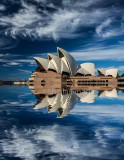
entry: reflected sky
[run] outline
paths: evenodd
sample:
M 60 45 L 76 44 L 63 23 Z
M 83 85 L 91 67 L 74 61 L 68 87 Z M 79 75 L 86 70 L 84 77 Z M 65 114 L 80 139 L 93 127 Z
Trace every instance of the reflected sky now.
M 42 95 L 38 96 L 34 96 L 28 87 L 18 86 L 2 86 L 0 89 L 0 126 L 1 124 L 0 131 L 0 159 L 6 160 L 10 159 L 15 160 L 40 160 L 44 159 L 57 160 L 61 159 L 67 160 L 71 159 L 72 160 L 82 159 L 89 160 L 114 160 L 124 160 L 124 106 L 124 95 L 122 90 L 117 90 L 107 91 L 100 93 L 97 91 L 81 91 L 77 93 L 72 91 L 64 93 L 60 92 L 55 95 L 51 96 Z M 41 107 L 43 101 L 45 105 Z M 62 117 L 64 118 L 55 118 L 58 116 Z M 62 113 L 68 113 L 63 115 Z

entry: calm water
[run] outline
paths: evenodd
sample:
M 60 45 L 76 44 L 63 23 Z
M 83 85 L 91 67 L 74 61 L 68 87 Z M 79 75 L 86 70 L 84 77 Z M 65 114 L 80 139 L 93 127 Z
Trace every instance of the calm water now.
M 72 92 L 66 93 L 58 93 L 57 95 L 49 96 L 39 96 L 35 97 L 29 89 L 28 87 L 10 86 L 2 86 L 0 89 L 0 147 L 0 159 L 3 160 L 67 160 L 124 160 L 124 93 L 120 90 L 116 92 L 116 90 L 109 92 L 104 92 L 100 93 L 97 91 L 85 91 L 77 93 Z

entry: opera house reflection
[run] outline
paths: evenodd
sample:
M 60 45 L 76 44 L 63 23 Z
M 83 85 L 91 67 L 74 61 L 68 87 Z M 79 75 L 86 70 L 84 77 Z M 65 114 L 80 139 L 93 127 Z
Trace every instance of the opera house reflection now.
M 118 97 L 118 89 L 114 88 L 110 90 L 109 91 L 109 87 L 108 90 L 91 90 L 89 86 L 89 90 L 64 90 L 64 89 L 55 93 L 55 90 L 53 89 L 44 89 L 45 92 L 41 94 L 34 94 L 37 100 L 36 104 L 34 105 L 34 109 L 39 110 L 37 109 L 41 109 L 47 107 L 47 109 L 48 113 L 57 112 L 57 118 L 62 118 L 69 114 L 69 113 L 74 107 L 77 102 L 86 103 L 94 103 L 95 99 L 95 98 L 99 98 L 104 97 L 113 98 Z

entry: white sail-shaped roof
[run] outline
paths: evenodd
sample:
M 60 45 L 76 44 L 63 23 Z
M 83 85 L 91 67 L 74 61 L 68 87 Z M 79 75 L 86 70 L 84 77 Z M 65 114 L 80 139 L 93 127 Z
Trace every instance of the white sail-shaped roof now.
M 63 61 L 62 59 L 61 62 L 61 75 L 63 72 L 70 73 L 69 69 L 67 67 Z
M 80 99 L 86 97 L 89 92 L 86 91 L 84 92 L 77 93 L 77 95 Z
M 109 97 L 114 97 L 112 98 L 117 97 L 118 97 L 117 90 L 115 89 L 108 91 L 104 91 L 98 96 L 101 97 L 106 97 L 104 96 Z
M 117 77 L 118 73 L 118 69 L 114 68 L 116 69 L 109 69 L 104 71 L 103 69 L 97 69 L 98 73 L 99 73 L 105 76 L 111 76 L 115 78 Z
M 49 69 L 55 70 L 56 72 L 56 69 L 53 63 L 51 62 L 53 61 L 49 61 L 48 68 Z
M 34 109 L 38 109 L 46 107 L 49 105 L 48 99 L 47 95 L 42 101 L 41 99 L 41 102 L 35 105 L 34 108 Z
M 98 73 L 102 75 L 106 76 L 106 71 L 105 71 L 102 69 L 97 69 Z
M 54 101 L 56 97 L 56 95 L 55 95 L 51 97 L 48 97 L 48 101 L 49 105 L 53 105 L 54 103 Z
M 50 62 L 51 61 L 55 68 L 57 73 L 61 73 L 61 59 L 55 55 L 52 54 L 48 54 L 48 58 Z
M 49 60 L 47 59 L 42 58 L 38 57 L 34 57 L 34 58 L 36 62 L 37 63 L 38 62 L 45 70 L 49 70 L 48 69 Z
M 118 97 L 117 92 L 117 91 L 118 90 L 114 89 L 110 91 L 106 91 L 105 95 L 108 97 Z
M 61 118 L 69 113 L 70 111 L 74 106 L 78 100 L 78 98 L 75 93 L 71 92 L 73 93 L 69 93 L 65 95 L 62 95 L 61 102 L 61 108 L 58 109 L 59 114 L 57 118 Z
M 106 95 L 105 96 L 106 92 L 107 91 L 101 91 L 98 96 L 99 97 L 105 97 Z
M 110 75 L 115 78 L 116 78 L 118 73 L 118 69 L 108 69 L 110 70 L 106 70 L 106 75 Z
M 68 103 L 69 102 L 71 97 L 71 93 L 66 93 L 68 94 L 61 95 L 61 107 L 62 105 L 64 109 Z M 65 107 L 64 108 L 64 106 L 65 106 Z
M 69 53 L 62 49 L 58 47 L 57 48 L 59 58 L 61 58 L 61 59 L 65 64 L 69 71 L 71 75 L 75 75 L 78 69 L 78 68 L 77 64 L 75 60 Z
M 58 92 L 53 102 L 51 102 L 53 103 L 48 105 L 50 105 L 50 109 L 49 107 L 48 112 L 56 112 L 59 107 L 61 106 L 60 102 L 61 98 L 61 94 L 59 93 Z
M 90 91 L 92 92 L 87 92 L 77 93 L 77 96 L 80 97 L 80 101 L 84 103 L 93 103 L 94 101 L 95 96 L 94 91 Z
M 95 72 L 95 67 L 93 63 L 84 63 L 80 65 L 83 72 L 87 74 L 91 74 L 93 77 Z
M 85 75 L 92 74 L 90 73 L 80 66 L 80 67 L 77 72 L 78 73 Z

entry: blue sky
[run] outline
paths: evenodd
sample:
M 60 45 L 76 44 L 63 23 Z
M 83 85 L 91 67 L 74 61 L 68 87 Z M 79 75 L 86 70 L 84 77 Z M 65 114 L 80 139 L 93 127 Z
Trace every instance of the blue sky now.
M 47 58 L 47 53 L 52 53 L 56 54 L 56 47 L 58 46 L 66 50 L 71 54 L 72 54 L 79 64 L 85 62 L 91 62 L 95 63 L 96 68 L 119 68 L 119 72 L 121 75 L 124 71 L 124 52 L 123 54 L 124 46 L 124 2 L 121 0 L 113 0 L 109 1 L 99 0 L 61 0 L 57 1 L 53 0 L 1 0 L 0 3 L 0 71 L 1 75 L 0 79 L 24 79 L 29 77 L 31 73 L 36 67 L 33 57 L 39 56 L 42 57 Z

